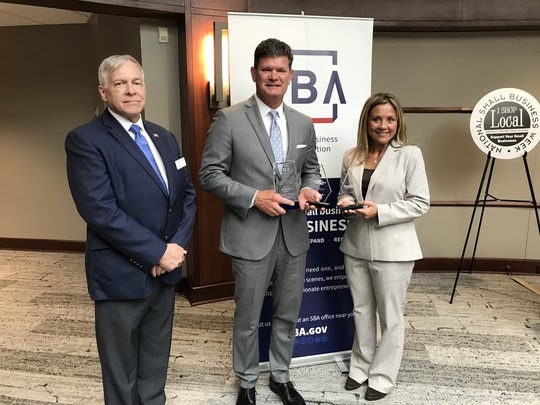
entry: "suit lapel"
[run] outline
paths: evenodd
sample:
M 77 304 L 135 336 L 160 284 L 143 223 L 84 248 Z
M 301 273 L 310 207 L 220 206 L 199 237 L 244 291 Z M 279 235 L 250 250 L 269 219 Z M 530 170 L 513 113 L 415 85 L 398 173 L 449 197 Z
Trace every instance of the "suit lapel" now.
M 368 189 L 367 193 L 369 193 L 373 187 L 391 166 L 393 161 L 396 159 L 400 151 L 400 149 L 393 146 L 392 142 L 388 147 L 385 153 L 378 166 L 373 173 L 369 183 Z
M 298 134 L 297 125 L 297 121 L 293 119 L 291 109 L 287 105 L 283 104 L 283 108 L 286 119 L 287 125 L 288 141 L 287 152 L 287 156 L 286 160 L 294 160 L 294 153 L 296 149 L 297 143 L 296 134 Z
M 364 197 L 367 197 L 362 194 L 362 182 L 364 167 L 363 163 L 362 165 L 358 165 L 353 167 L 349 172 L 352 177 L 353 178 L 349 180 L 351 181 L 354 187 L 355 196 L 358 200 L 358 196 L 362 196 L 362 200 L 366 198 Z M 358 201 L 356 202 L 360 202 L 362 201 Z
M 146 157 L 135 142 L 114 117 L 106 109 L 102 116 L 104 125 L 109 129 L 109 133 L 122 145 L 143 168 L 153 179 L 167 197 L 165 190 L 163 190 L 163 186 L 156 173 Z
M 269 136 L 262 121 L 261 115 L 256 103 L 255 96 L 252 96 L 245 104 L 247 108 L 246 115 L 248 120 L 252 126 L 265 153 L 270 163 L 272 165 L 275 161 L 270 141 Z
M 176 170 L 172 167 L 174 159 L 169 158 L 169 150 L 164 142 L 164 135 L 159 133 L 151 124 L 143 120 L 144 125 L 146 130 L 159 153 L 163 162 L 165 169 L 168 181 L 168 188 L 169 186 L 168 195 L 163 188 L 161 182 L 153 169 L 154 178 L 158 183 L 161 187 L 165 195 L 172 200 L 176 191 L 174 186 L 175 182 L 173 181 Z

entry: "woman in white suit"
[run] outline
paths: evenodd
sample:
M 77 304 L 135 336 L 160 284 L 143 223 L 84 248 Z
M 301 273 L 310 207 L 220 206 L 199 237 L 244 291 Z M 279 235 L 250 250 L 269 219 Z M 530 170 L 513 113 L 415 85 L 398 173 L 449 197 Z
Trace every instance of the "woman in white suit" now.
M 423 258 L 412 220 L 427 212 L 429 205 L 429 189 L 422 155 L 419 147 L 407 144 L 406 129 L 401 104 L 392 94 L 379 93 L 370 97 L 366 102 L 361 113 L 356 147 L 346 152 L 343 161 L 341 180 L 343 185 L 338 205 L 343 207 L 360 202 L 360 208 L 342 209 L 349 220 L 340 248 L 345 256 L 345 268 L 354 306 L 355 337 L 352 349 L 349 374 L 345 386 L 347 390 L 357 389 L 364 383 L 369 384 L 364 399 L 371 401 L 385 397 L 395 385 L 402 357 L 404 341 L 404 315 L 405 297 L 415 260 Z M 381 337 L 378 347 L 376 317 L 377 310 L 379 314 Z

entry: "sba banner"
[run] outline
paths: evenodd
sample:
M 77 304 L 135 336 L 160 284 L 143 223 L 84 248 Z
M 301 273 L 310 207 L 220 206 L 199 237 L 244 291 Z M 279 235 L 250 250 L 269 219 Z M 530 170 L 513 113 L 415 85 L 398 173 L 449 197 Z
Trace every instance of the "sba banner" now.
M 347 221 L 335 207 L 338 192 L 342 157 L 345 151 L 355 145 L 359 118 L 363 104 L 371 92 L 371 63 L 373 20 L 329 17 L 228 13 L 231 103 L 235 104 L 252 96 L 256 90 L 250 75 L 250 69 L 253 65 L 253 52 L 261 41 L 268 38 L 277 38 L 289 44 L 293 51 L 294 59 L 293 64 L 294 76 L 285 98 L 285 103 L 311 117 L 317 134 L 317 154 L 332 188 L 330 198 L 331 208 L 323 212 L 317 210 L 308 214 L 308 225 L 310 233 L 310 248 L 307 259 L 303 299 L 296 332 L 293 364 L 322 362 L 347 357 L 352 345 L 354 326 L 352 315 L 352 302 L 345 275 L 342 255 L 339 246 Z M 268 349 L 270 338 L 272 305 L 272 290 L 271 285 L 266 296 L 259 326 L 260 362 L 268 362 Z

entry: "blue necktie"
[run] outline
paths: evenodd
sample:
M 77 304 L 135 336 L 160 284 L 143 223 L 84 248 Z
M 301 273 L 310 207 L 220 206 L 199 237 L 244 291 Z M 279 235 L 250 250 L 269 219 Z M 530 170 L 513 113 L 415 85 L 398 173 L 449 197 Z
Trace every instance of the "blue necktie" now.
M 270 140 L 274 156 L 276 162 L 281 162 L 284 160 L 284 156 L 282 134 L 279 125 L 277 121 L 278 113 L 276 110 L 270 110 L 269 114 L 270 114 L 272 120 L 270 128 Z
M 164 188 L 164 190 L 168 192 L 167 186 L 162 176 L 158 166 L 146 139 L 143 135 L 139 126 L 135 124 L 132 124 L 129 131 L 135 134 L 135 141 L 153 168 L 161 182 Z

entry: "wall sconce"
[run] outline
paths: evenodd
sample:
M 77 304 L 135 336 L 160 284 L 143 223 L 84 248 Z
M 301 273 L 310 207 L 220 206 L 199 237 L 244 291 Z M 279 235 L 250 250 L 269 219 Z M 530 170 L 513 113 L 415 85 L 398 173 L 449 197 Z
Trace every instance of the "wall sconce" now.
M 229 68 L 228 27 L 227 23 L 221 22 L 214 22 L 214 81 L 209 80 L 209 106 L 213 109 L 219 109 L 230 105 L 229 78 Z

